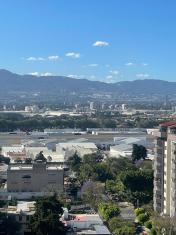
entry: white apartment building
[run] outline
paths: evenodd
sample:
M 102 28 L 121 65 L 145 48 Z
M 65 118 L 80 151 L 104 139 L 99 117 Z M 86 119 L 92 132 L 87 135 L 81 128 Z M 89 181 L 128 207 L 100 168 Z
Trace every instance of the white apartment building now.
M 160 213 L 172 217 L 176 216 L 176 121 L 167 122 L 160 125 L 160 129 L 154 132 L 156 146 L 155 150 L 154 171 L 154 209 Z

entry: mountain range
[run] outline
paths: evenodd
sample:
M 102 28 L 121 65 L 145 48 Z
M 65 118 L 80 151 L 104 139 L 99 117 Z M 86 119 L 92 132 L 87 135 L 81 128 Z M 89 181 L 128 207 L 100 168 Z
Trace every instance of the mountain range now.
M 15 93 L 22 92 L 42 92 L 49 93 L 70 92 L 90 93 L 101 92 L 110 92 L 119 94 L 130 95 L 147 95 L 151 94 L 164 95 L 170 94 L 168 95 L 176 94 L 176 82 L 171 82 L 160 80 L 147 79 L 143 80 L 127 81 L 122 81 L 115 83 L 106 83 L 98 81 L 92 81 L 85 79 L 76 79 L 63 76 L 41 76 L 39 77 L 31 75 L 22 75 L 16 74 L 4 69 L 0 69 L 0 92 L 11 92 Z

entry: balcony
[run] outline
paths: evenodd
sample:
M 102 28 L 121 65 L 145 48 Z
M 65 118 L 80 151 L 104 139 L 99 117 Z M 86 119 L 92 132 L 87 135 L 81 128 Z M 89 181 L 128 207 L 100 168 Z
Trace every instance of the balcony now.
M 155 178 L 161 179 L 162 177 L 162 173 L 160 172 L 161 173 L 157 172 L 154 172 L 154 178 L 157 179 Z
M 154 187 L 159 188 L 157 187 L 161 188 L 161 184 L 162 185 L 160 181 L 154 181 Z

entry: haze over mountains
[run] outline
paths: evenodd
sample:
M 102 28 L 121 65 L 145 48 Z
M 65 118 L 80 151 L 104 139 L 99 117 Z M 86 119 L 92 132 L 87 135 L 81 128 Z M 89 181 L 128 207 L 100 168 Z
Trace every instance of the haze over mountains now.
M 143 80 L 127 81 L 123 81 L 111 84 L 112 83 L 107 83 L 96 81 L 92 81 L 84 79 L 75 79 L 67 77 L 61 76 L 44 76 L 38 77 L 30 75 L 19 75 L 3 69 L 0 69 L 0 92 L 11 92 L 15 93 L 22 92 L 38 92 L 59 93 L 60 91 L 77 92 L 84 92 L 88 93 L 95 92 L 114 92 L 119 94 L 134 95 L 141 95 L 141 94 L 145 95 L 152 94 L 165 95 L 169 94 L 171 95 L 176 93 L 176 82 L 171 82 L 160 80 L 155 80 L 149 79 Z

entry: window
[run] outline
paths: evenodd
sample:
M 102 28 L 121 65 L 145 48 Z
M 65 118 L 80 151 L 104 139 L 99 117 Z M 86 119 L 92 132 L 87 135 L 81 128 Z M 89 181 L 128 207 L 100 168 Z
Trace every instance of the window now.
M 22 221 L 22 215 L 19 215 L 19 221 Z
M 31 175 L 23 175 L 22 178 L 26 179 L 31 178 Z

